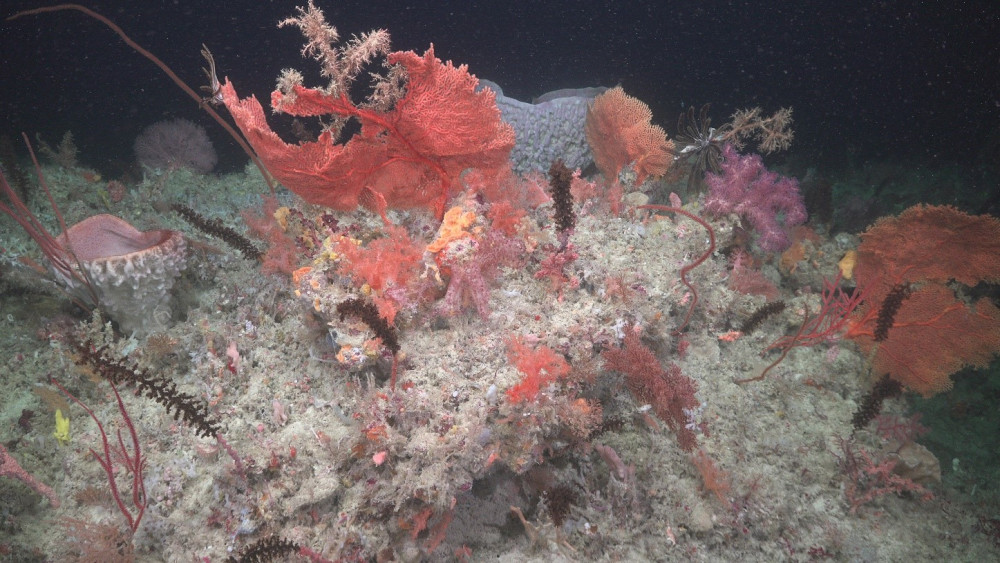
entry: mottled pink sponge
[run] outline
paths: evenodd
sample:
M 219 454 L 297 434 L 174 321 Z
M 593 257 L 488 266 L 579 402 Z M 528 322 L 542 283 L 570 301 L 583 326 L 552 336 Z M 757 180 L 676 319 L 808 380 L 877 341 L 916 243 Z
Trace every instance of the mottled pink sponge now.
M 60 245 L 73 253 L 66 262 L 73 264 L 78 260 L 96 291 L 101 306 L 119 325 L 124 332 L 146 333 L 163 325 L 169 317 L 170 290 L 185 264 L 185 241 L 179 232 L 170 230 L 140 231 L 124 220 L 107 213 L 93 216 L 73 225 L 57 239 Z M 71 279 L 56 270 L 56 275 L 70 290 L 78 293 L 86 290 L 78 280 Z

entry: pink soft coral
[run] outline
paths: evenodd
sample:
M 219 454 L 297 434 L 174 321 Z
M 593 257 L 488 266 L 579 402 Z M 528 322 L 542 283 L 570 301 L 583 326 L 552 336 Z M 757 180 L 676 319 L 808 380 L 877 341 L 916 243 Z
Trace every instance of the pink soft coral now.
M 780 176 L 766 169 L 759 154 L 741 155 L 730 145 L 726 145 L 723 151 L 724 161 L 721 166 L 722 174 L 707 174 L 706 179 L 709 189 L 705 207 L 709 213 L 718 214 L 735 213 L 746 219 L 758 233 L 758 243 L 761 249 L 770 252 L 781 252 L 791 244 L 785 229 L 803 223 L 807 217 L 805 207 L 795 179 Z
M 490 230 L 484 238 L 473 243 L 475 247 L 470 256 L 460 256 L 453 258 L 445 258 L 443 265 L 447 267 L 451 273 L 446 294 L 438 306 L 438 312 L 447 315 L 452 315 L 462 311 L 465 303 L 470 302 L 474 305 L 482 319 L 488 318 L 490 313 L 489 300 L 492 283 L 499 277 L 502 267 L 514 267 L 518 265 L 524 252 L 524 244 L 518 239 L 507 236 L 497 230 Z

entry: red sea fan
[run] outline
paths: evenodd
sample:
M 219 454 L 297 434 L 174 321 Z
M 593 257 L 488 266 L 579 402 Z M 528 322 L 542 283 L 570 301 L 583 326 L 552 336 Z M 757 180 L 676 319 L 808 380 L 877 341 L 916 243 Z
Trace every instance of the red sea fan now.
M 356 106 L 344 93 L 334 96 L 322 90 L 293 85 L 290 95 L 275 90 L 270 101 L 274 110 L 296 116 L 328 116 L 358 119 L 361 131 L 341 145 L 325 130 L 316 142 L 288 145 L 268 127 L 262 107 L 255 97 L 240 100 L 228 79 L 220 90 L 228 110 L 269 171 L 280 181 L 308 202 L 340 210 L 352 210 L 360 204 L 384 214 L 387 207 L 400 208 L 426 207 L 442 214 L 446 199 L 460 187 L 459 176 L 467 168 L 496 169 L 506 164 L 514 142 L 513 128 L 501 121 L 492 89 L 474 90 L 479 82 L 465 68 L 435 59 L 433 46 L 422 56 L 412 52 L 392 52 L 386 62 L 402 65 L 408 78 L 406 93 L 388 112 Z
M 268 242 L 268 249 L 260 258 L 262 262 L 262 270 L 266 273 L 280 273 L 291 276 L 293 272 L 298 266 L 297 262 L 299 254 L 295 241 L 288 235 L 275 218 L 279 205 L 275 197 L 264 197 L 261 210 L 247 209 L 241 211 L 241 215 L 251 232 L 257 237 Z
M 1000 349 L 1000 310 L 987 298 L 982 298 L 970 306 L 957 299 L 950 288 L 937 284 L 929 284 L 910 295 L 901 305 L 884 342 L 875 342 L 873 329 L 874 321 L 870 314 L 862 317 L 862 321 L 848 330 L 847 337 L 854 339 L 866 355 L 874 351 L 873 376 L 888 374 L 911 390 L 928 397 L 951 387 L 952 383 L 949 376 L 965 366 L 986 367 Z
M 943 283 L 952 280 L 971 287 L 983 281 L 990 283 L 1000 282 L 1000 220 L 986 215 L 970 215 L 950 206 L 917 205 L 904 211 L 897 217 L 883 217 L 861 235 L 862 243 L 858 248 L 858 264 L 855 270 L 859 283 L 877 283 L 876 297 L 882 298 L 893 286 L 906 281 L 928 280 Z
M 950 375 L 965 366 L 984 367 L 1000 352 L 1000 309 L 985 297 L 971 303 L 957 297 L 951 283 L 974 286 L 981 282 L 1000 282 L 1000 220 L 989 216 L 972 216 L 952 207 L 919 205 L 908 209 L 898 216 L 882 218 L 863 235 L 854 272 L 859 285 L 870 289 L 870 295 L 857 310 L 845 336 L 856 341 L 865 354 L 874 353 L 873 376 L 888 374 L 911 390 L 929 396 L 951 387 Z M 900 284 L 913 287 L 897 306 L 890 325 L 880 320 L 883 302 Z

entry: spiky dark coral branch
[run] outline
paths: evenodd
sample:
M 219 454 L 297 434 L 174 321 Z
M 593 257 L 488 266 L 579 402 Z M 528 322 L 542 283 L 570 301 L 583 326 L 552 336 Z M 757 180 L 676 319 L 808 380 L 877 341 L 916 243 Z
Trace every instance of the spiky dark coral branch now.
M 785 308 L 787 304 L 783 301 L 774 301 L 763 305 L 753 312 L 750 317 L 745 320 L 740 326 L 739 330 L 743 335 L 748 335 L 758 328 L 763 322 L 772 316 L 782 312 Z
M 871 391 L 866 395 L 862 399 L 857 410 L 852 417 L 852 424 L 857 431 L 863 428 L 877 416 L 879 415 L 885 399 L 896 397 L 902 393 L 902 386 L 898 381 L 891 379 L 887 373 L 876 382 Z
M 261 539 L 246 547 L 239 552 L 238 556 L 231 556 L 226 560 L 230 563 L 264 563 L 278 560 L 278 558 L 283 558 L 298 552 L 299 546 L 291 541 L 272 535 Z
M 894 324 L 896 315 L 903 302 L 911 294 L 911 289 L 909 284 L 898 284 L 891 289 L 884 299 L 880 308 L 876 323 L 873 340 L 876 342 L 881 342 L 887 340 L 889 331 Z
M 359 298 L 352 298 L 339 303 L 336 308 L 341 320 L 346 316 L 352 316 L 357 318 L 367 325 L 393 355 L 393 361 L 390 385 L 391 390 L 395 388 L 398 358 L 400 347 L 395 329 L 379 314 L 377 306 L 370 302 Z
M 116 385 L 134 385 L 147 397 L 164 406 L 169 414 L 173 410 L 174 420 L 179 419 L 193 428 L 198 436 L 219 438 L 220 424 L 210 416 L 205 404 L 192 395 L 178 391 L 175 383 L 162 377 L 153 375 L 144 370 L 130 364 L 127 360 L 115 356 L 108 345 L 96 345 L 91 339 L 85 338 L 80 340 L 74 339 L 72 345 L 77 354 L 75 360 L 77 364 L 88 366 L 104 379 Z
M 400 349 L 395 330 L 390 326 L 386 320 L 379 315 L 378 309 L 373 303 L 357 298 L 350 298 L 338 304 L 336 310 L 342 320 L 347 316 L 356 317 L 369 327 L 387 349 L 395 355 Z
M 580 498 L 575 489 L 569 485 L 565 484 L 559 484 L 546 489 L 543 493 L 545 504 L 552 521 L 557 527 L 561 527 L 570 514 L 572 507 L 578 503 Z
M 289 540 L 272 535 L 261 539 L 241 550 L 237 556 L 227 558 L 228 563 L 265 563 L 278 560 L 294 553 L 308 558 L 315 563 L 331 563 L 327 559 L 305 546 L 301 546 Z
M 178 203 L 170 204 L 171 209 L 177 213 L 187 222 L 200 231 L 221 240 L 238 251 L 248 260 L 260 260 L 264 254 L 245 237 L 233 229 L 224 224 L 217 218 L 208 219 L 188 206 Z
M 552 198 L 554 206 L 554 217 L 561 247 L 565 247 L 568 243 L 569 236 L 575 226 L 576 218 L 573 209 L 573 197 L 571 191 L 571 186 L 573 174 L 562 160 L 555 160 L 549 170 L 549 192 Z

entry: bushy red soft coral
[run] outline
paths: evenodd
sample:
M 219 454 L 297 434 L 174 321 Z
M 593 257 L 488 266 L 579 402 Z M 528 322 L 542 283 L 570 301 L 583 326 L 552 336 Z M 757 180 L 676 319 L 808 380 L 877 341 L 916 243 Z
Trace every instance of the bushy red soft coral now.
M 508 351 L 508 358 L 524 376 L 522 381 L 507 391 L 508 398 L 513 402 L 525 402 L 534 400 L 543 386 L 564 378 L 570 373 L 570 365 L 563 357 L 545 345 L 532 349 L 521 338 L 514 338 L 509 342 Z
M 419 270 L 422 259 L 422 249 L 410 239 L 404 227 L 391 225 L 386 228 L 387 236 L 375 240 L 364 246 L 359 246 L 349 239 L 342 239 L 338 242 L 337 251 L 341 254 L 340 269 L 341 273 L 348 274 L 359 284 L 367 284 L 375 293 L 373 300 L 378 308 L 381 316 L 392 323 L 396 312 L 399 310 L 403 293 Z
M 514 208 L 509 201 L 499 201 L 492 204 L 487 212 L 487 218 L 490 219 L 492 228 L 498 230 L 507 236 L 512 236 L 516 234 L 520 222 L 526 215 L 525 210 Z
M 508 236 L 514 235 L 522 218 L 526 215 L 526 210 L 535 208 L 549 201 L 549 197 L 545 190 L 545 179 L 536 172 L 523 178 L 513 174 L 509 165 L 495 170 L 472 169 L 464 174 L 463 181 L 468 191 L 477 195 L 490 205 L 486 213 L 492 224 L 493 229 L 498 229 Z
M 357 281 L 368 284 L 371 289 L 378 291 L 384 290 L 390 285 L 405 286 L 416 272 L 415 266 L 419 264 L 422 258 L 422 251 L 409 237 L 405 228 L 398 226 L 388 226 L 386 230 L 387 236 L 372 241 L 365 246 L 359 246 L 346 239 L 340 239 L 336 250 L 341 254 L 340 271 L 349 275 Z
M 513 173 L 509 165 L 494 169 L 472 169 L 464 173 L 462 179 L 467 190 L 475 193 L 490 203 L 508 201 L 516 209 L 533 209 L 549 201 L 549 196 L 546 190 L 548 183 L 547 178 L 537 171 L 530 172 L 522 177 Z
M 849 512 L 854 513 L 862 506 L 886 495 L 906 492 L 918 495 L 924 501 L 932 499 L 934 495 L 921 485 L 894 472 L 898 460 L 889 456 L 879 459 L 850 439 L 839 438 L 842 453 L 836 457 L 845 479 L 844 491 L 851 507 Z
M 541 261 L 539 270 L 535 274 L 535 279 L 548 279 L 551 283 L 552 291 L 561 297 L 564 285 L 568 285 L 572 288 L 579 286 L 579 278 L 571 275 L 565 270 L 579 257 L 573 244 L 569 243 L 564 248 L 554 249 Z
M 291 276 L 297 265 L 298 249 L 293 239 L 287 235 L 275 218 L 275 213 L 278 209 L 277 199 L 273 197 L 265 197 L 261 211 L 247 209 L 240 212 L 249 229 L 255 236 L 268 242 L 269 246 L 262 259 L 262 270 L 266 273 L 281 273 Z
M 682 449 L 689 452 L 693 451 L 696 445 L 695 425 L 692 420 L 700 405 L 695 395 L 698 387 L 693 380 L 682 374 L 680 368 L 675 364 L 671 364 L 666 370 L 662 367 L 651 350 L 641 343 L 638 333 L 629 327 L 624 335 L 624 348 L 613 348 L 605 350 L 602 354 L 607 369 L 622 373 L 625 377 L 625 384 L 638 402 L 651 404 L 655 414 L 666 423 L 675 434 Z

